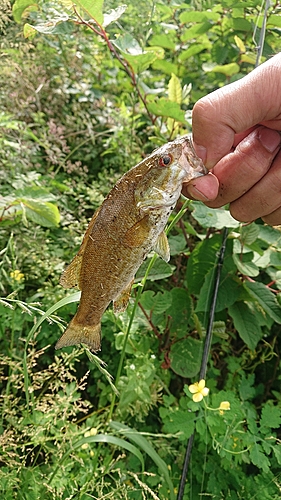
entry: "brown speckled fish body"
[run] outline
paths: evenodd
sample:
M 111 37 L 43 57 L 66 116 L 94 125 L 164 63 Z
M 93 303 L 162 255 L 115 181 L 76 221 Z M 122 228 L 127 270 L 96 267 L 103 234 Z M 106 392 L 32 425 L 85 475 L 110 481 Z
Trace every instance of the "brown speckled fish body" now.
M 91 220 L 78 253 L 61 276 L 61 284 L 66 288 L 79 288 L 82 292 L 79 306 L 77 312 L 64 333 L 57 343 L 56 348 L 82 343 L 86 344 L 94 351 L 100 350 L 101 326 L 101 318 L 110 301 L 114 301 L 114 311 L 119 312 L 126 308 L 135 274 L 148 253 L 153 249 L 166 261 L 170 260 L 169 247 L 164 229 L 168 219 L 181 193 L 182 183 L 207 173 L 201 161 L 195 154 L 189 138 L 184 136 L 155 150 L 152 154 L 130 170 L 117 182 Z

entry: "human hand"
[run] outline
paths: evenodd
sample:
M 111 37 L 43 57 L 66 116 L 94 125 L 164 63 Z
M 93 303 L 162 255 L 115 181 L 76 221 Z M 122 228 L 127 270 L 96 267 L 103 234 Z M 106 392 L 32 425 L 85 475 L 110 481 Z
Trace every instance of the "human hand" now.
M 280 133 L 281 127 L 281 53 L 254 70 L 249 75 L 210 94 L 196 102 L 193 111 L 193 137 L 195 150 L 212 174 L 192 181 L 184 186 L 183 193 L 192 198 L 201 200 L 210 207 L 217 208 L 229 203 L 231 214 L 239 221 L 248 222 L 260 217 L 267 223 L 273 225 L 281 224 L 281 153 L 280 149 L 281 137 Z

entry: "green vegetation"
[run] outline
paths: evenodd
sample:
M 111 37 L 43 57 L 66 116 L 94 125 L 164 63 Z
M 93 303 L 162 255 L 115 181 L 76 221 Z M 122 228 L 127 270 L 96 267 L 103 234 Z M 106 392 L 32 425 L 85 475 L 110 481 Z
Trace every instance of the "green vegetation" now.
M 16 0 L 11 7 L 8 0 L 2 0 L 0 19 L 1 44 L 0 101 L 1 210 L 0 225 L 0 343 L 1 424 L 0 431 L 0 493 L 5 500 L 65 499 L 176 499 L 187 439 L 196 428 L 195 440 L 184 500 L 204 498 L 231 500 L 280 499 L 281 433 L 280 359 L 281 341 L 281 232 L 258 221 L 248 225 L 238 224 L 225 208 L 213 210 L 198 202 L 180 200 L 170 222 L 169 238 L 172 258 L 168 265 L 152 255 L 140 268 L 127 312 L 115 317 L 110 307 L 104 315 L 102 350 L 97 356 L 82 347 L 55 352 L 54 345 L 76 309 L 79 294 L 66 291 L 58 284 L 61 272 L 76 253 L 90 217 L 119 177 L 158 145 L 190 130 L 191 108 L 201 96 L 250 72 L 254 67 L 262 20 L 261 1 L 163 1 L 132 0 L 126 7 L 113 0 L 76 0 L 74 8 L 72 1 Z M 216 309 L 212 344 L 206 381 L 210 393 L 200 402 L 194 402 L 187 386 L 198 381 L 202 349 L 209 315 L 213 281 L 224 226 L 230 228 Z M 273 2 L 268 12 L 266 36 L 262 61 L 280 50 L 280 3 Z

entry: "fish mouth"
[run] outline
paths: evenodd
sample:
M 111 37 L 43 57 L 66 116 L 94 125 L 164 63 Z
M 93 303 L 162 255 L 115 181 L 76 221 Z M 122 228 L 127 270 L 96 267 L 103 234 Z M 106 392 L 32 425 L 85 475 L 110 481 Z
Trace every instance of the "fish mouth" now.
M 182 153 L 179 159 L 179 163 L 184 170 L 186 174 L 185 178 L 184 178 L 183 182 L 187 182 L 195 178 L 208 174 L 208 171 L 203 162 L 197 155 L 195 151 L 191 139 L 187 142 L 183 143 L 182 148 Z

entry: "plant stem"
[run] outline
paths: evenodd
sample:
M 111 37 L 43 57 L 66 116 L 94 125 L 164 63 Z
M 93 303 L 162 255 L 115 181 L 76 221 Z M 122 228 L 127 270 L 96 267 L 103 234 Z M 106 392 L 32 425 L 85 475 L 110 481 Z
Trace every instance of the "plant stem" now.
M 144 276 L 141 282 L 137 292 L 134 304 L 127 328 L 118 367 L 116 376 L 115 385 L 118 390 L 118 385 L 122 371 L 124 363 L 126 352 L 126 347 L 130 332 L 136 312 L 137 307 L 140 300 L 141 295 L 143 291 L 151 269 L 158 257 L 156 252 L 151 259 L 149 263 Z M 170 231 L 183 215 L 188 205 L 190 200 L 185 200 L 184 204 L 173 220 L 169 225 L 166 230 L 167 235 Z M 109 412 L 108 421 L 112 419 L 116 399 L 116 395 L 117 394 L 113 393 Z

